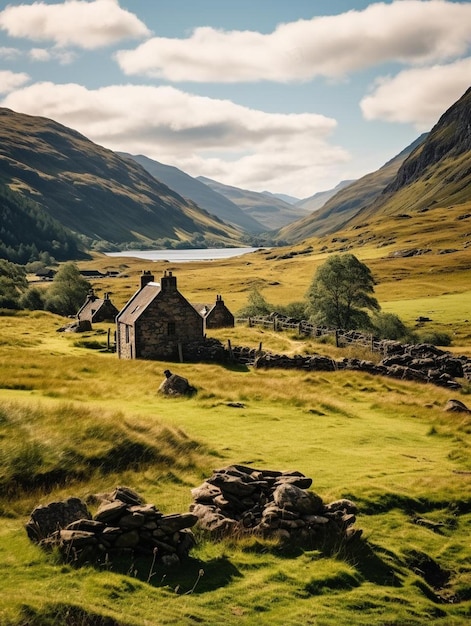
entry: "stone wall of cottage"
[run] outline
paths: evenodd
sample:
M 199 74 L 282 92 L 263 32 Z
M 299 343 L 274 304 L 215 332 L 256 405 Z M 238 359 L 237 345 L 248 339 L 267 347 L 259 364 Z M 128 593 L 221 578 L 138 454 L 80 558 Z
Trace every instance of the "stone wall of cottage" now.
M 119 357 L 123 359 L 131 359 L 136 357 L 135 352 L 135 344 L 134 327 L 120 322 L 117 326 L 117 344 L 119 347 Z
M 146 359 L 166 359 L 173 360 L 178 358 L 178 345 L 204 338 L 204 322 L 201 316 L 177 290 L 170 289 L 161 292 L 142 314 L 136 324 L 136 352 L 135 357 Z

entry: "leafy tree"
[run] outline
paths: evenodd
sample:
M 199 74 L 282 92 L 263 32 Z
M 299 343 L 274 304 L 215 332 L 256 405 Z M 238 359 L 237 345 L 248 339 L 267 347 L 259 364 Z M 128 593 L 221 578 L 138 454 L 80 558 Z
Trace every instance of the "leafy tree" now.
M 273 310 L 273 306 L 269 304 L 258 289 L 255 286 L 249 293 L 247 303 L 245 307 L 238 311 L 238 315 L 242 317 L 250 317 L 257 316 L 266 315 L 270 314 Z
M 371 327 L 370 319 L 366 310 L 379 311 L 380 307 L 374 295 L 374 279 L 368 267 L 357 259 L 352 253 L 334 255 L 318 268 L 306 296 L 308 301 L 308 310 L 314 323 L 340 328 L 347 330 L 356 329 L 366 329 Z
M 0 308 L 16 309 L 20 308 L 19 300 L 22 292 L 26 290 L 28 286 L 25 269 L 20 266 L 0 258 Z
M 72 262 L 66 262 L 58 271 L 53 280 L 52 284 L 46 292 L 44 307 L 47 310 L 64 316 L 71 315 L 75 315 L 84 302 L 88 293 L 91 288 L 91 284 L 85 279 L 81 275 L 76 265 Z

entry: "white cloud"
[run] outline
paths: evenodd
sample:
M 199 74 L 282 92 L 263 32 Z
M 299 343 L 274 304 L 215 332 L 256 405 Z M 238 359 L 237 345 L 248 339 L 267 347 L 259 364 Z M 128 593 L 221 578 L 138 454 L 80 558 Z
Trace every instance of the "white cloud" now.
M 0 47 L 0 57 L 1 59 L 10 60 L 14 60 L 20 57 L 21 55 L 21 51 L 15 48 L 7 47 Z
M 396 0 L 389 4 L 381 3 L 371 4 L 362 11 L 352 10 L 342 14 L 315 18 L 279 25 L 274 32 L 267 34 L 249 31 L 223 31 L 208 27 L 196 28 L 188 39 L 152 38 L 133 50 L 122 50 L 116 53 L 116 58 L 122 70 L 128 75 L 140 74 L 175 81 L 231 82 L 268 80 L 284 82 L 310 79 L 316 76 L 339 77 L 356 70 L 391 61 L 409 64 L 440 62 L 463 55 L 471 43 L 471 3 L 452 3 L 445 0 Z
M 0 12 L 0 28 L 6 30 L 10 36 L 26 38 L 35 41 L 51 41 L 62 47 L 75 46 L 87 49 L 94 49 L 116 43 L 126 38 L 137 38 L 149 36 L 149 32 L 146 26 L 133 14 L 121 8 L 117 0 L 94 0 L 90 2 L 82 0 L 67 0 L 58 4 L 47 4 L 43 2 L 35 2 L 31 4 L 10 5 Z
M 29 51 L 29 56 L 31 60 L 41 62 L 46 62 L 50 60 L 51 60 L 51 56 L 52 56 L 49 50 L 41 48 L 34 48 Z
M 376 86 L 371 94 L 363 98 L 360 104 L 364 117 L 369 120 L 381 120 L 391 122 L 413 123 L 419 131 L 428 130 L 436 123 L 443 112 L 459 99 L 471 84 L 471 57 L 449 64 L 406 70 L 393 77 L 386 77 L 378 80 Z
M 12 91 L 23 85 L 30 80 L 29 74 L 23 73 L 16 73 L 9 71 L 0 71 L 0 93 L 7 93 Z
M 295 191 L 300 196 L 308 196 L 314 192 L 319 181 L 332 174 L 332 180 L 336 181 L 335 169 L 350 158 L 345 150 L 329 143 L 329 136 L 336 126 L 335 119 L 310 113 L 286 114 L 267 113 L 235 104 L 227 100 L 220 100 L 193 95 L 168 86 L 164 87 L 126 85 L 90 90 L 77 84 L 55 85 L 51 83 L 37 83 L 10 94 L 4 99 L 2 105 L 28 114 L 46 116 L 77 130 L 94 141 L 111 149 L 146 155 L 159 161 L 176 166 L 193 175 L 205 175 L 227 183 L 256 190 L 270 189 Z

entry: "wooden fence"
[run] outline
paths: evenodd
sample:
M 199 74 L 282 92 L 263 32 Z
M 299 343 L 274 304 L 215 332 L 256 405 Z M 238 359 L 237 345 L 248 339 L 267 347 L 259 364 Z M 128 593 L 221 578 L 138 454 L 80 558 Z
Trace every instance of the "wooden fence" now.
M 296 332 L 299 336 L 316 337 L 332 337 L 337 347 L 353 344 L 363 346 L 373 351 L 383 352 L 384 343 L 382 341 L 370 334 L 361 333 L 357 331 L 348 331 L 340 329 L 332 329 L 325 327 L 318 327 L 306 321 L 295 321 L 281 317 L 275 316 L 254 316 L 256 317 L 236 318 L 236 323 L 241 324 L 246 324 L 250 327 L 257 326 L 261 326 L 265 328 L 269 328 L 275 331 L 290 330 Z

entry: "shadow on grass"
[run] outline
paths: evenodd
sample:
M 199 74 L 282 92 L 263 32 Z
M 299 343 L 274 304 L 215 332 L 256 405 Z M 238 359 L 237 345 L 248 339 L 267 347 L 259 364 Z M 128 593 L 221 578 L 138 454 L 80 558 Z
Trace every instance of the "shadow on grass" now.
M 234 578 L 239 578 L 243 576 L 236 567 L 225 557 L 220 557 L 205 562 L 189 557 L 181 562 L 181 566 L 167 567 L 153 561 L 152 557 L 139 557 L 130 561 L 125 559 L 115 560 L 106 567 L 110 571 L 130 576 L 156 587 L 165 587 L 180 595 L 193 593 L 198 594 L 210 592 L 230 584 Z
M 398 575 L 387 561 L 381 557 L 381 553 L 389 554 L 378 547 L 362 540 L 355 543 L 347 547 L 342 555 L 343 559 L 351 563 L 362 576 L 366 580 L 377 585 L 399 587 L 403 585 Z M 396 555 L 389 553 L 390 559 L 397 559 Z

